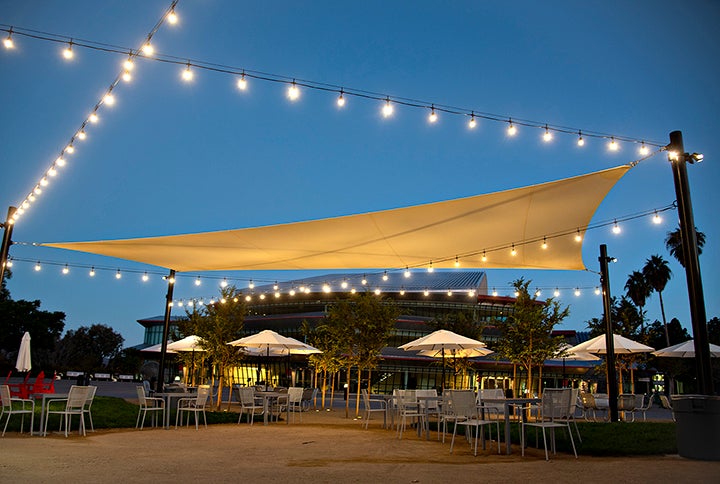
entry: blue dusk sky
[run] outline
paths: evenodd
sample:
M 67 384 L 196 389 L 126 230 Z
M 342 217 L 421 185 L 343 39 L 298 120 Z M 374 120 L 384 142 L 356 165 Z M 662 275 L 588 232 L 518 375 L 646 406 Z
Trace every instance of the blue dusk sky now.
M 191 83 L 181 80 L 182 65 L 137 58 L 130 83 L 121 81 L 113 91 L 116 103 L 98 108 L 99 122 L 86 126 L 87 140 L 74 142 L 75 151 L 15 227 L 10 254 L 15 260 L 8 286 L 14 299 L 41 300 L 43 309 L 66 312 L 66 330 L 96 323 L 108 324 L 124 336 L 127 346 L 142 343 L 143 329 L 135 320 L 162 314 L 166 289 L 161 268 L 31 245 L 35 243 L 145 237 L 268 225 L 400 207 L 516 188 L 615 167 L 638 159 L 638 143 L 620 142 L 618 151 L 608 151 L 608 140 L 587 135 L 585 147 L 577 146 L 577 134 L 554 133 L 552 142 L 543 142 L 543 125 L 666 145 L 671 131 L 682 130 L 687 151 L 704 153 L 705 162 L 688 166 L 696 224 L 708 239 L 700 260 L 708 317 L 720 316 L 719 227 L 718 221 L 720 76 L 720 3 L 696 0 L 684 2 L 658 0 L 578 2 L 287 1 L 180 0 L 177 25 L 162 24 L 151 42 L 160 58 L 216 66 L 223 70 L 329 87 L 330 91 L 302 88 L 297 101 L 287 100 L 287 84 L 249 77 L 246 91 L 236 88 L 237 75 L 196 68 Z M 74 46 L 71 61 L 61 56 L 66 44 L 14 34 L 14 49 L 0 48 L 0 211 L 21 203 L 59 156 L 121 71 L 128 55 Z M 628 275 L 655 253 L 670 261 L 673 276 L 664 293 L 666 315 L 691 328 L 684 270 L 665 250 L 665 234 L 677 226 L 677 210 L 663 212 L 659 226 L 648 216 L 621 223 L 621 234 L 614 234 L 609 226 L 588 231 L 582 247 L 586 271 L 488 270 L 489 287 L 509 296 L 512 281 L 523 276 L 550 296 L 555 287 L 561 288 L 560 302 L 572 311 L 560 329 L 585 330 L 587 319 L 602 316 L 602 299 L 595 294 L 600 243 L 619 261 L 611 266 L 611 294 L 621 296 Z M 138 49 L 171 2 L 159 0 L 56 1 L 0 0 L 0 27 L 44 37 L 110 46 L 108 50 Z M 676 198 L 668 155 L 661 152 L 632 168 L 599 206 L 592 224 L 670 206 Z M 223 276 L 239 287 L 324 274 L 287 272 L 202 273 L 204 284 L 195 287 L 194 277 L 178 277 L 175 299 L 216 296 Z M 383 118 L 381 101 L 348 95 L 345 107 L 336 106 L 338 88 L 385 97 L 496 115 L 501 121 L 479 118 L 475 129 L 467 128 L 468 117 L 440 111 L 437 123 L 428 123 L 429 108 L 396 105 L 392 117 Z M 649 321 L 661 318 L 658 297 L 653 294 L 646 306 Z M 513 137 L 506 136 L 507 119 L 531 121 Z M 150 271 L 150 281 L 140 281 L 143 271 Z M 98 268 L 95 277 L 88 276 L 89 266 Z

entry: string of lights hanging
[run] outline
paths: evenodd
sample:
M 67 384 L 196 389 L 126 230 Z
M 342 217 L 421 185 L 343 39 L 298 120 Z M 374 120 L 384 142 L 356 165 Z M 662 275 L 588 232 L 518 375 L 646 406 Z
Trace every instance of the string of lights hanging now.
M 178 0 L 173 0 L 150 31 L 142 45 L 139 49 L 125 49 L 126 59 L 123 64 L 123 69 L 113 80 L 102 96 L 90 111 L 88 116 L 83 120 L 78 129 L 74 130 L 68 142 L 40 179 L 21 202 L 17 205 L 17 209 L 8 223 L 15 223 L 29 209 L 50 183 L 68 163 L 68 155 L 75 154 L 77 141 L 85 141 L 87 137 L 86 129 L 99 122 L 99 111 L 101 107 L 112 107 L 115 103 L 115 97 L 113 91 L 121 80 L 128 81 L 132 79 L 132 71 L 134 67 L 134 60 L 141 55 L 145 57 L 153 54 L 152 39 L 164 23 L 176 24 L 179 20 L 175 10 Z M 7 37 L 2 41 L 6 50 L 11 50 L 16 47 L 13 35 L 17 35 L 56 42 L 60 42 L 66 46 L 61 52 L 64 59 L 71 61 L 75 56 L 74 48 L 86 46 L 85 42 L 70 38 L 66 38 L 61 41 L 59 36 L 51 36 L 27 29 L 19 29 L 12 27 L 0 29 L 8 33 Z M 115 52 L 110 46 L 104 47 L 100 44 L 95 44 L 93 49 Z
M 621 142 L 636 145 L 640 159 L 630 163 L 635 164 L 664 150 L 666 145 L 660 142 L 524 119 L 516 117 L 490 113 L 479 110 L 464 108 L 321 82 L 296 78 L 222 64 L 159 53 L 154 48 L 151 41 L 156 32 L 165 21 L 174 25 L 178 19 L 175 9 L 178 0 L 174 0 L 165 13 L 151 31 L 140 48 L 136 49 L 29 29 L 3 25 L 0 30 L 8 33 L 3 42 L 6 49 L 15 49 L 14 35 L 65 45 L 62 56 L 70 61 L 74 56 L 73 48 L 84 48 L 126 57 L 121 71 L 81 125 L 74 133 L 69 142 L 41 179 L 18 206 L 13 222 L 20 218 L 42 192 L 49 182 L 67 162 L 66 155 L 74 153 L 76 140 L 86 140 L 86 128 L 99 120 L 98 110 L 104 106 L 112 106 L 115 101 L 113 91 L 120 81 L 131 81 L 136 58 L 181 66 L 180 78 L 186 83 L 195 80 L 194 70 L 203 70 L 232 76 L 238 90 L 247 91 L 250 79 L 287 85 L 287 97 L 291 102 L 300 99 L 302 88 L 337 94 L 336 102 L 339 108 L 345 108 L 348 97 L 380 102 L 382 116 L 386 118 L 393 115 L 395 106 L 405 106 L 425 110 L 428 114 L 428 123 L 436 123 L 441 115 L 458 116 L 466 120 L 468 129 L 476 128 L 479 120 L 486 120 L 505 124 L 507 137 L 516 137 L 519 127 L 540 130 L 543 141 L 549 144 L 557 133 L 574 136 L 579 147 L 585 146 L 587 139 L 594 138 L 606 141 L 608 151 L 619 151 Z

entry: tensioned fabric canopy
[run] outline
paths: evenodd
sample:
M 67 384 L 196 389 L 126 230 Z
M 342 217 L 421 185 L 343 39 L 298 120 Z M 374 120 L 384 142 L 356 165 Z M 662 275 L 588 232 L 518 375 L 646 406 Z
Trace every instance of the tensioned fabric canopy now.
M 463 268 L 505 268 L 583 270 L 582 247 L 569 232 L 583 235 L 596 209 L 609 191 L 632 166 L 624 165 L 602 171 L 546 183 L 488 194 L 395 209 L 293 223 L 191 234 L 117 240 L 53 243 L 41 245 L 126 259 L 179 271 L 258 270 L 384 269 L 426 267 L 432 262 L 433 268 L 453 268 L 457 256 Z M 510 245 L 516 246 L 517 254 L 511 256 Z M 545 249 L 540 246 L 545 237 L 549 246 Z M 481 260 L 484 251 L 488 260 Z

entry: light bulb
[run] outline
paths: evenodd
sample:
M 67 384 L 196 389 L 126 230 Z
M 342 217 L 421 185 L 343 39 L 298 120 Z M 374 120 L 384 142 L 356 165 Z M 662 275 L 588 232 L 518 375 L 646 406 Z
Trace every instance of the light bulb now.
M 71 143 L 66 147 L 65 152 L 69 154 L 73 154 L 75 150 L 75 149 L 72 143 Z
M 99 120 L 99 116 L 94 112 L 88 117 L 88 121 L 92 123 L 97 123 Z
M 147 282 L 149 279 L 149 277 L 146 271 L 142 276 L 141 278 L 143 282 Z
M 119 269 L 118 269 L 115 276 L 116 279 L 121 279 L 122 277 L 122 275 Z
M 57 172 L 55 168 L 53 167 L 52 167 L 48 170 L 47 174 L 52 177 L 53 177 L 57 175 Z
M 594 291 L 596 295 L 600 295 L 601 293 L 600 289 L 601 288 L 597 287 L 596 286 Z
M 394 109 L 388 97 L 382 109 L 382 113 L 385 118 L 392 116 Z
M 483 262 L 487 262 L 487 258 L 486 253 L 484 250 L 481 257 L 481 261 Z
M 41 195 L 42 193 L 42 189 L 39 185 L 35 187 L 34 190 L 35 195 Z
M 249 295 L 248 294 L 245 298 L 246 301 L 249 302 L 252 300 L 251 296 Z
M 348 287 L 348 283 L 347 280 L 343 280 L 341 284 L 341 288 L 344 289 L 345 289 Z
M 579 228 L 574 238 L 575 241 L 577 242 L 581 242 L 582 240 L 582 236 L 579 230 Z
M 437 122 L 438 118 L 437 114 L 434 108 L 435 107 L 432 107 L 430 115 L 428 116 L 428 120 L 430 123 L 434 123 Z
M 4 39 L 3 43 L 5 48 L 8 49 L 12 49 L 15 47 L 14 44 L 12 37 L 12 33 L 9 33 L 7 38 Z
M 580 296 L 581 294 L 580 290 L 578 289 L 580 288 L 576 288 L 574 291 L 574 295 L 576 296 Z
M 324 293 L 329 293 L 331 292 L 331 288 L 329 284 L 325 283 L 324 282 L 322 289 Z
M 376 288 L 374 292 L 376 294 L 374 295 L 379 295 L 381 294 L 381 290 L 378 288 Z
M 250 289 L 254 289 L 255 285 L 252 279 L 250 281 L 249 279 L 248 288 Z
M 511 249 L 511 256 L 516 256 L 517 254 L 517 252 L 515 246 L 513 245 Z
M 476 119 L 473 113 L 468 123 L 468 127 L 471 129 L 474 129 L 477 125 Z
M 560 296 L 560 292 L 558 288 L 556 288 L 553 294 L 555 298 Z
M 431 260 L 427 269 L 427 272 L 430 273 L 434 272 L 434 269 L 432 261 Z
M 581 147 L 585 145 L 585 141 L 583 137 L 581 132 L 579 132 L 578 135 L 577 145 Z
M 423 294 L 425 295 L 423 296 L 429 296 L 429 291 L 426 289 L 425 289 Z
M 549 142 L 553 139 L 553 135 L 552 134 L 549 130 L 548 126 L 546 125 L 544 134 L 543 135 L 543 139 L 545 142 Z
M 300 96 L 300 92 L 298 87 L 294 81 L 293 82 L 288 89 L 287 94 L 288 100 L 289 98 L 292 102 L 293 101 L 297 100 Z
M 346 102 L 344 97 L 344 93 L 341 89 L 341 91 L 338 98 L 337 99 L 337 106 L 340 107 L 344 107 Z
M 655 212 L 653 218 L 653 223 L 656 224 L 660 224 L 662 223 L 662 219 L 657 212 Z
M 69 272 L 69 268 L 67 264 L 63 267 L 62 272 L 62 274 L 67 275 Z
M 147 56 L 152 56 L 154 53 L 154 48 L 148 41 L 147 43 L 143 45 L 142 50 L 143 53 Z
M 507 135 L 510 136 L 515 136 L 517 133 L 517 129 L 514 125 L 511 120 L 509 120 L 509 124 L 507 130 Z
M 367 280 L 365 276 L 364 275 L 361 281 L 362 286 L 363 285 L 367 285 Z
M 245 74 L 242 74 L 240 78 L 238 79 L 236 84 L 238 89 L 243 90 L 243 91 L 247 89 L 247 81 L 245 77 Z
M 124 61 L 123 66 L 126 71 L 132 71 L 134 68 L 134 63 L 131 56 L 128 59 Z
M 192 81 L 194 75 L 190 68 L 190 64 L 188 63 L 187 62 L 186 68 L 182 73 L 182 79 L 187 82 Z
M 34 267 L 34 270 L 37 272 L 41 270 L 42 268 L 40 262 L 38 261 Z
M 225 278 L 221 281 L 220 286 L 223 288 L 227 287 L 228 283 L 226 278 Z
M 541 290 L 539 289 L 537 289 L 535 293 L 535 297 L 540 297 L 541 295 Z
M 294 296 L 296 293 L 295 289 L 293 288 L 289 291 L 289 295 L 292 296 Z
M 47 186 L 49 182 L 48 181 L 46 177 L 43 177 L 40 181 L 40 185 L 44 187 L 45 186 Z
M 456 256 L 454 264 L 455 267 L 458 268 L 460 267 L 460 262 L 458 257 Z
M 122 77 L 123 81 L 128 82 L 129 82 L 132 80 L 132 76 L 130 72 L 126 70 L 122 75 Z
M 639 150 L 639 154 L 644 156 L 650 153 L 648 152 L 650 151 L 647 145 L 646 146 L 644 142 L 642 142 L 640 147 Z
M 352 289 L 351 287 L 351 294 L 356 294 L 357 290 L 353 287 Z
M 107 93 L 103 98 L 103 103 L 109 105 L 107 106 L 112 106 L 115 104 L 115 100 L 114 96 L 110 93 Z
M 611 140 L 608 145 L 608 150 L 613 151 L 617 151 L 619 150 L 619 146 L 613 136 L 611 139 Z
M 94 277 L 96 273 L 94 267 L 91 267 L 90 272 L 89 270 L 89 275 L 90 277 Z
M 492 291 L 492 296 L 496 297 L 498 294 L 498 293 L 494 287 Z
M 275 298 L 280 298 L 281 295 L 279 291 L 275 291 L 274 294 Z
M 475 291 L 473 289 L 469 289 L 471 290 L 468 290 L 468 297 L 474 297 L 475 295 Z
M 175 12 L 174 8 L 168 13 L 167 18 L 168 22 L 171 24 L 176 24 L 178 21 L 178 17 L 176 13 Z
M 387 271 L 384 271 L 384 273 L 382 277 L 383 281 L 387 281 L 389 277 L 388 276 Z
M 615 221 L 613 226 L 612 231 L 615 234 L 619 234 L 621 233 L 621 229 L 617 223 L 617 221 Z
M 9 258 L 6 263 L 6 267 L 8 268 L 12 268 L 13 266 L 13 262 L 11 258 Z
M 548 248 L 548 245 L 545 237 L 544 236 L 543 241 L 541 245 L 541 248 L 544 250 Z
M 70 42 L 67 48 L 63 50 L 63 57 L 68 60 L 72 59 L 74 57 L 74 53 L 72 49 L 72 42 Z
M 78 139 L 83 140 L 84 140 L 88 137 L 87 136 L 85 132 L 84 129 L 81 129 L 77 134 Z
M 520 293 L 517 291 L 514 292 L 514 296 L 515 298 L 519 297 Z
M 451 297 L 453 294 L 452 290 L 448 290 L 447 293 L 447 295 Z
M 407 278 L 411 277 L 411 273 L 408 267 L 406 265 L 406 268 L 404 272 L 404 277 Z
M 401 296 L 404 296 L 405 294 L 405 289 L 401 287 L 400 292 L 399 292 Z
M 198 276 L 195 281 L 195 285 L 198 286 L 202 285 L 201 284 L 201 280 L 199 276 Z

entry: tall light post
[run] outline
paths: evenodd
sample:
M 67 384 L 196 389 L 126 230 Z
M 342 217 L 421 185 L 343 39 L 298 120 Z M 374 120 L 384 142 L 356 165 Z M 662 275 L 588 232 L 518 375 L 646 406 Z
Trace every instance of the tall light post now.
M 164 377 L 165 363 L 167 351 L 167 342 L 169 335 L 169 329 L 171 316 L 175 278 L 175 270 L 170 270 L 169 276 L 166 277 L 168 288 L 166 296 L 166 300 L 164 316 L 164 321 L 159 369 L 156 385 L 156 392 L 163 392 L 164 382 Z
M 605 328 L 606 350 L 607 381 L 608 385 L 609 417 L 611 422 L 618 422 L 618 385 L 616 373 L 614 342 L 614 332 L 612 320 L 612 308 L 610 290 L 608 263 L 615 260 L 607 256 L 607 246 L 601 243 L 599 260 L 600 264 Z
M 694 341 L 698 389 L 698 393 L 704 395 L 710 395 L 714 394 L 707 326 L 707 321 L 699 262 L 699 254 L 686 165 L 701 161 L 704 157 L 697 153 L 689 154 L 685 152 L 681 131 L 670 132 L 670 143 L 667 147 L 672 168 L 678 206 L 680 230 L 685 261 L 685 268 L 689 299 Z

